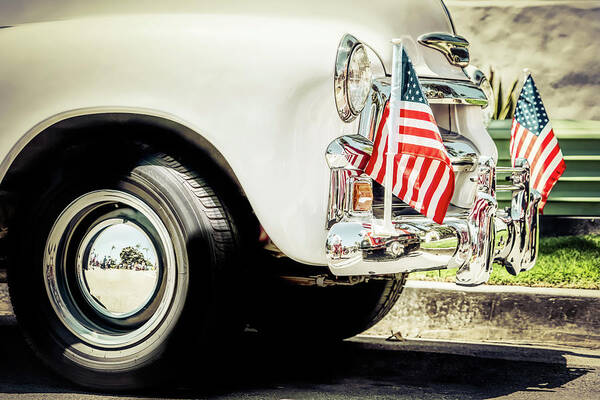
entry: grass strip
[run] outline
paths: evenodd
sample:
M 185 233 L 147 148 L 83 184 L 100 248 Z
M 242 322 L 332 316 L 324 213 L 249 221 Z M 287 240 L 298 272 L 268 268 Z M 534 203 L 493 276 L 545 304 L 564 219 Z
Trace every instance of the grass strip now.
M 488 283 L 496 285 L 513 285 L 539 287 L 555 287 L 593 289 L 600 289 L 600 235 L 584 235 L 582 236 L 572 236 L 541 238 L 540 243 L 540 252 L 536 265 L 529 271 L 523 272 L 516 276 L 510 275 L 502 266 L 495 264 L 493 272 Z M 410 273 L 409 279 L 443 281 L 454 282 L 456 269 L 435 271 Z

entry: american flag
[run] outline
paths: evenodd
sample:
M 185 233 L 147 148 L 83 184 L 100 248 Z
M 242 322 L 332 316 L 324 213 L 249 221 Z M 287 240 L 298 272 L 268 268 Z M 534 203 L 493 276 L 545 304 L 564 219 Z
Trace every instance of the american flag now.
M 518 158 L 526 158 L 529 162 L 531 173 L 531 187 L 541 193 L 541 200 L 539 206 L 540 212 L 546 203 L 550 191 L 566 168 L 563 156 L 553 131 L 547 114 L 536 86 L 530 74 L 525 81 L 517 102 L 515 114 L 512 125 L 511 134 L 510 152 L 513 166 Z
M 386 172 L 388 129 L 387 125 L 392 119 L 389 113 L 396 113 L 398 127 L 392 130 L 398 135 L 392 138 L 392 146 L 397 144 L 393 164 L 393 176 L 392 193 L 419 212 L 441 224 L 444 218 L 454 191 L 454 176 L 451 163 L 430 107 L 427 101 L 408 55 L 402 50 L 402 82 L 399 108 L 390 111 L 390 102 L 386 105 L 380 126 L 374 140 L 373 153 L 364 171 L 383 186 Z

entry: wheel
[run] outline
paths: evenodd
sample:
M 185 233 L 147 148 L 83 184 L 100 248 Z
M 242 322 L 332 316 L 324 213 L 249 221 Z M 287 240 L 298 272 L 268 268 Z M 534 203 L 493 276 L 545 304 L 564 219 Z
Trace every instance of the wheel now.
M 257 296 L 259 304 L 255 307 L 255 317 L 253 321 L 259 331 L 269 336 L 287 341 L 292 338 L 305 343 L 340 340 L 354 336 L 370 328 L 382 319 L 391 309 L 402 292 L 406 279 L 406 273 L 390 280 L 371 280 L 351 286 L 308 287 L 295 285 L 274 278 L 266 280 Z M 276 260 L 280 263 L 297 264 L 289 269 L 298 270 L 298 264 L 290 260 Z M 299 266 L 303 268 L 315 268 L 310 266 Z
M 186 357 L 194 357 L 190 349 L 207 349 L 207 342 L 217 337 L 216 330 L 229 331 L 235 323 L 229 309 L 231 294 L 223 295 L 235 275 L 236 262 L 232 258 L 239 244 L 238 234 L 229 212 L 207 181 L 167 156 L 152 156 L 138 163 L 127 172 L 102 171 L 98 174 L 88 171 L 74 175 L 59 184 L 51 185 L 41 199 L 24 208 L 17 231 L 9 275 L 10 292 L 18 322 L 34 351 L 53 369 L 74 382 L 89 387 L 107 389 L 137 388 L 160 382 L 184 350 Z

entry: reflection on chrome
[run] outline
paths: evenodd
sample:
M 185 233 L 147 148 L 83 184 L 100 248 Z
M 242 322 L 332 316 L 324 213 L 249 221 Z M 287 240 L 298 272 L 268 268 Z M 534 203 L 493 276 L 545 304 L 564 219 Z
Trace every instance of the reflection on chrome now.
M 326 251 L 330 272 L 337 276 L 362 276 L 383 275 L 449 268 L 457 268 L 456 283 L 463 285 L 475 285 L 483 283 L 489 279 L 494 261 L 503 264 L 509 272 L 515 274 L 534 265 L 537 255 L 538 224 L 537 226 L 539 196 L 529 189 L 529 167 L 525 160 L 517 160 L 516 168 L 497 168 L 504 173 L 511 173 L 512 184 L 496 186 L 496 167 L 492 158 L 480 157 L 474 180 L 477 186 L 475 200 L 470 210 L 455 208 L 453 212 L 446 216 L 442 225 L 437 224 L 423 216 L 401 216 L 394 220 L 395 232 L 379 231 L 375 228 L 382 225 L 381 221 L 374 218 L 356 217 L 346 215 L 338 222 L 332 224 L 326 240 Z M 511 191 L 513 195 L 510 211 L 497 211 L 496 190 Z
M 418 39 L 419 43 L 423 45 L 439 51 L 444 54 L 449 62 L 460 67 L 465 67 L 469 65 L 470 57 L 468 48 L 470 43 L 463 37 L 455 34 L 439 33 L 428 33 L 421 35 Z
M 538 206 L 542 196 L 536 191 L 530 188 L 530 169 L 526 159 L 517 159 L 514 168 L 497 168 L 502 172 L 512 173 L 509 179 L 513 182 L 509 185 L 498 186 L 498 190 L 513 192 L 510 210 L 499 212 L 496 222 L 495 261 L 505 266 L 510 273 L 514 275 L 532 268 L 537 258 L 538 248 Z
M 122 317 L 136 313 L 145 306 L 155 292 L 158 281 L 158 258 L 156 249 L 147 234 L 137 224 L 119 219 L 111 219 L 98 225 L 88 233 L 82 242 L 78 258 L 78 277 L 82 292 L 92 307 L 104 314 L 115 317 Z
M 330 269 L 334 275 L 342 276 L 391 274 L 446 267 L 455 254 L 459 243 L 457 230 L 464 229 L 460 225 L 460 220 L 453 218 L 447 219 L 448 225 L 439 225 L 424 217 L 403 217 L 395 222 L 396 234 L 378 234 L 371 224 L 356 222 L 343 222 L 334 225 L 329 234 L 326 246 Z

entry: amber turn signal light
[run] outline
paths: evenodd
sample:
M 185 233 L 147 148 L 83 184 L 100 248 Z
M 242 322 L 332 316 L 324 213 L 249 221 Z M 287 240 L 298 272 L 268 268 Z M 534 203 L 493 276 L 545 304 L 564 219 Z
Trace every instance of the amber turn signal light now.
M 373 198 L 373 194 L 370 182 L 361 181 L 353 182 L 353 211 L 370 211 L 372 206 Z

